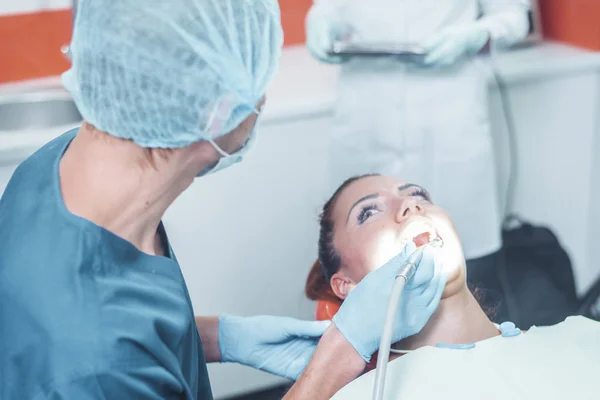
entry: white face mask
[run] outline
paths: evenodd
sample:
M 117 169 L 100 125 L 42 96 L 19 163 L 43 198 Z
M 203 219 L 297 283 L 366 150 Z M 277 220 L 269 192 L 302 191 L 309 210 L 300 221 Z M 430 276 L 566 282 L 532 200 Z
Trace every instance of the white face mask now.
M 213 146 L 221 155 L 221 156 L 215 165 L 202 171 L 195 176 L 199 177 L 215 173 L 242 161 L 243 159 L 256 142 L 256 136 L 258 117 L 255 125 L 245 143 L 239 150 L 232 154 L 229 154 L 223 150 L 212 140 L 208 140 Z

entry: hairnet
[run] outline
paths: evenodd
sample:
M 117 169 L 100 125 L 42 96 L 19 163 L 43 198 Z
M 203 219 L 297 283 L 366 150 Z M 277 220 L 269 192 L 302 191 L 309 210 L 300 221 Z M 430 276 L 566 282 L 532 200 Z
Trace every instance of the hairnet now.
M 170 148 L 183 147 L 198 141 L 221 136 L 233 130 L 254 111 L 276 71 L 283 41 L 278 0 L 82 0 L 79 4 L 71 46 L 72 66 L 63 76 L 63 82 L 72 95 L 84 119 L 98 129 L 120 138 L 130 139 L 145 148 Z

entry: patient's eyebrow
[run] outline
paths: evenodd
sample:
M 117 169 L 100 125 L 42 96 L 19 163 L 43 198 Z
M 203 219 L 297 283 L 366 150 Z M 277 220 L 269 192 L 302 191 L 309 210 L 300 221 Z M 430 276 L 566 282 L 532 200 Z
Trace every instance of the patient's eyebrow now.
M 424 190 L 423 188 L 418 185 L 410 183 L 406 183 L 408 184 L 403 185 L 397 188 L 401 192 L 412 187 L 415 187 Z
M 354 208 L 360 203 L 366 200 L 373 199 L 379 197 L 379 193 L 373 193 L 375 194 L 370 194 L 365 196 L 361 198 L 353 204 L 348 213 L 346 222 L 348 222 L 351 213 Z M 427 192 L 425 189 L 418 185 L 410 183 L 408 183 L 398 187 L 398 191 L 401 192 L 410 188 L 417 188 L 423 190 L 426 194 Z
M 401 192 L 405 190 L 413 187 L 418 189 L 424 193 L 421 194 L 423 194 L 427 201 L 431 202 L 431 197 L 429 193 L 426 189 L 421 186 L 414 184 L 406 184 L 401 186 L 397 189 Z
M 348 222 L 350 215 L 355 206 L 356 206 L 360 203 L 366 200 L 377 198 L 380 195 L 377 193 L 373 193 L 375 194 L 370 194 L 365 196 L 361 198 L 353 204 L 348 213 L 346 222 Z

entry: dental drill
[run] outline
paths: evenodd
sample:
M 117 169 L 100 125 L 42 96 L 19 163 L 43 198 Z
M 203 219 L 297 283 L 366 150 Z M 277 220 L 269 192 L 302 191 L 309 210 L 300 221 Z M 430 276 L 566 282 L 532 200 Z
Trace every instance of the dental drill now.
M 393 326 L 401 297 L 403 291 L 407 283 L 415 274 L 417 270 L 419 261 L 426 246 L 443 247 L 443 242 L 438 236 L 430 242 L 418 248 L 411 254 L 403 265 L 396 277 L 390 297 L 387 309 L 383 332 L 381 337 L 376 368 L 376 372 L 373 393 L 373 400 L 382 400 L 383 398 L 387 367 L 391 346 Z

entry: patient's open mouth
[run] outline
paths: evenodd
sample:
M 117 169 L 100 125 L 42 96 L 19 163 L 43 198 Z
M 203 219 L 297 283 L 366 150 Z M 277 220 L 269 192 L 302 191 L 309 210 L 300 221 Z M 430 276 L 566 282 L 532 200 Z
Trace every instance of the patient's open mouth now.
M 432 237 L 432 235 L 428 232 L 423 232 L 413 238 L 413 241 L 417 247 L 417 248 L 431 242 L 435 237 L 436 236 Z
M 401 246 L 402 248 L 407 244 L 409 240 L 413 241 L 417 248 L 422 246 L 431 242 L 436 238 L 443 239 L 435 228 L 429 224 L 423 223 L 414 223 L 409 226 L 403 231 L 402 235 Z

